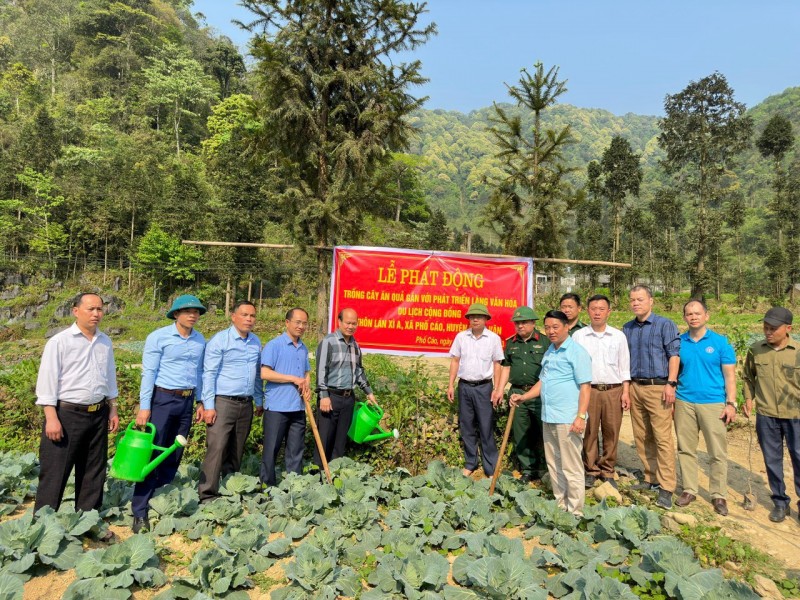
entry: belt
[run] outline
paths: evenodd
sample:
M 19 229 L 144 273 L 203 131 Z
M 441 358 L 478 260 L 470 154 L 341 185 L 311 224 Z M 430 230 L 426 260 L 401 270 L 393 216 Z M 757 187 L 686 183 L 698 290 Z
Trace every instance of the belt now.
M 639 385 L 667 385 L 667 379 L 663 378 L 632 378 L 631 381 Z
M 57 408 L 65 409 L 73 411 L 93 413 L 98 411 L 105 407 L 107 403 L 105 399 L 100 401 L 100 402 L 88 405 L 84 404 L 80 404 L 59 400 L 57 404 Z
M 216 398 L 220 398 L 243 403 L 248 403 L 253 401 L 253 396 L 235 396 L 221 395 L 217 395 Z
M 490 377 L 489 379 L 485 379 L 477 381 L 471 381 L 463 379 L 460 379 L 460 382 L 471 386 L 478 386 L 492 383 L 492 379 Z
M 592 384 L 590 388 L 600 391 L 605 391 L 617 388 L 623 385 L 620 383 L 616 383 L 612 384 Z
M 353 389 L 346 389 L 328 388 L 329 393 L 342 397 L 349 397 L 353 395 Z
M 155 390 L 164 393 L 174 396 L 179 397 L 187 398 L 193 395 L 195 389 L 181 389 L 173 390 L 155 386 Z

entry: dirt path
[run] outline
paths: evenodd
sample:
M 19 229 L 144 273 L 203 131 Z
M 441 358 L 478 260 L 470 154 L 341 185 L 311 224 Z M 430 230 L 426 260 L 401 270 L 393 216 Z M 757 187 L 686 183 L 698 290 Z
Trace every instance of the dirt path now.
M 754 423 L 752 418 L 752 447 L 750 441 L 750 434 L 746 426 L 739 426 L 730 431 L 728 437 L 728 499 L 729 515 L 722 518 L 712 511 L 708 489 L 708 458 L 703 440 L 701 435 L 698 450 L 700 466 L 698 500 L 685 509 L 676 509 L 696 515 L 702 522 L 722 527 L 726 534 L 733 538 L 744 541 L 776 558 L 787 570 L 787 576 L 797 577 L 800 573 L 800 526 L 795 509 L 797 498 L 792 501 L 792 515 L 782 523 L 773 523 L 767 518 L 772 506 L 763 459 L 755 436 Z M 629 412 L 623 418 L 618 459 L 618 464 L 627 468 L 642 468 L 634 445 Z M 752 496 L 756 505 L 754 512 L 743 509 L 743 494 L 750 495 L 749 488 L 750 473 L 748 457 L 750 453 L 752 464 Z M 792 473 L 788 455 L 784 458 L 785 478 L 789 495 L 793 497 Z M 741 423 L 746 423 L 741 413 L 738 417 Z

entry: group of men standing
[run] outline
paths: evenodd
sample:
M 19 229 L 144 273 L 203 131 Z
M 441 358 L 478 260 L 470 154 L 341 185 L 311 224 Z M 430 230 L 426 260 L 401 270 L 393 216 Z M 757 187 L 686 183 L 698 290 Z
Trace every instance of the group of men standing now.
M 194 327 L 206 309 L 198 298 L 186 294 L 176 298 L 166 316 L 175 322 L 151 333 L 146 339 L 142 361 L 142 375 L 136 425 L 155 425 L 154 445 L 170 447 L 178 435 L 187 436 L 193 421 L 206 423 L 206 449 L 198 489 L 201 503 L 218 497 L 221 479 L 239 469 L 254 415 L 262 417 L 264 434 L 260 478 L 264 486 L 276 485 L 276 459 L 281 446 L 285 444 L 285 472 L 302 472 L 305 431 L 305 404 L 311 393 L 309 351 L 301 339 L 309 324 L 306 310 L 294 307 L 285 314 L 285 331 L 264 346 L 252 331 L 256 321 L 256 307 L 249 301 L 238 302 L 233 308 L 230 327 L 216 334 L 208 343 Z M 59 508 L 69 476 L 75 468 L 75 509 L 99 509 L 102 505 L 107 459 L 108 433 L 118 430 L 116 371 L 111 340 L 97 328 L 103 316 L 103 300 L 95 293 L 78 294 L 73 303 L 74 324 L 46 343 L 37 383 L 37 404 L 42 405 L 45 417 L 40 444 L 40 476 L 35 509 L 45 506 Z M 363 369 L 361 351 L 353 336 L 358 320 L 354 310 L 345 308 L 338 316 L 339 329 L 322 340 L 317 352 L 317 390 L 320 399 L 316 419 L 323 448 L 329 460 L 343 456 L 354 405 L 354 387 L 362 389 L 370 402 L 376 402 Z M 149 530 L 148 505 L 156 490 L 174 480 L 182 455 L 182 447 L 171 454 L 141 482 L 135 484 L 132 501 L 133 533 Z
M 727 425 L 736 418 L 736 353 L 724 337 L 708 329 L 709 311 L 701 300 L 690 300 L 683 308 L 688 331 L 680 335 L 674 322 L 653 312 L 654 298 L 648 286 L 638 285 L 631 289 L 629 298 L 633 318 L 620 330 L 608 325 L 612 302 L 603 294 L 588 299 L 589 325 L 580 322 L 581 300 L 575 293 L 563 295 L 558 309 L 545 313 L 544 336 L 536 329 L 537 314 L 529 307 L 519 307 L 511 317 L 517 333 L 506 340 L 504 352 L 498 336 L 485 327 L 491 316 L 483 304 L 473 304 L 466 313 L 471 328 L 457 335 L 452 345 L 448 399 L 453 400 L 456 379 L 459 392 L 459 421 L 465 452 L 464 475 L 470 475 L 478 466 L 477 444 L 480 439 L 483 471 L 491 477 L 499 459 L 492 431 L 494 415 L 510 383 L 509 401 L 515 408 L 511 432 L 515 452 L 524 482 L 537 481 L 548 471 L 558 506 L 577 515 L 582 513 L 586 490 L 600 480 L 617 487 L 615 468 L 623 411 L 630 410 L 636 450 L 644 467 L 642 480 L 632 487 L 657 493 L 656 505 L 671 509 L 677 486 L 674 428 L 677 439 L 677 463 L 681 468 L 682 492 L 674 502 L 683 508 L 697 499 L 698 491 L 697 445 L 702 431 L 710 459 L 709 495 L 714 511 L 727 516 Z M 791 513 L 782 474 L 784 439 L 792 460 L 796 492 L 800 496 L 800 353 L 790 335 L 793 315 L 786 308 L 774 307 L 763 317 L 765 339 L 749 348 L 744 371 L 745 416 L 750 416 L 754 401 L 757 414 L 756 429 L 764 457 L 774 506 L 769 518 L 778 523 Z

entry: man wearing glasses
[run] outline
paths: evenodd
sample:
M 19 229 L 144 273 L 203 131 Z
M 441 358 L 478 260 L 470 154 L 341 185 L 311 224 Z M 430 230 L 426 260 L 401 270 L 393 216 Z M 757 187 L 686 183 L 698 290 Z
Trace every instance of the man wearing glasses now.
M 285 472 L 301 473 L 304 446 L 305 416 L 303 396 L 310 393 L 310 366 L 308 350 L 301 338 L 308 326 L 308 314 L 303 308 L 293 308 L 286 313 L 285 321 L 286 331 L 266 344 L 261 355 L 261 378 L 266 382 L 263 419 L 264 438 L 260 480 L 266 486 L 276 486 L 275 461 L 281 446 L 285 442 Z

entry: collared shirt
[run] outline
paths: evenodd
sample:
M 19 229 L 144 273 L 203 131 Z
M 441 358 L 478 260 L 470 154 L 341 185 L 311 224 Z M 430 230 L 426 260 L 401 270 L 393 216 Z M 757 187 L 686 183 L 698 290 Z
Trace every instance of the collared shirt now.
M 349 390 L 359 387 L 367 395 L 372 394 L 362 363 L 362 353 L 354 337 L 347 341 L 341 331 L 337 330 L 336 332 L 327 334 L 320 343 L 316 351 L 316 371 L 317 388 L 320 398 L 329 397 L 328 388 Z
M 200 400 L 202 392 L 202 376 L 205 338 L 194 328 L 186 339 L 179 334 L 176 323 L 154 330 L 146 339 L 142 360 L 142 375 L 140 391 L 140 409 L 150 411 L 154 386 L 175 390 L 195 389 L 195 400 Z
M 215 335 L 206 345 L 204 357 L 202 402 L 206 409 L 215 409 L 215 395 L 228 396 L 253 397 L 256 406 L 260 407 L 263 402 L 263 383 L 260 376 L 260 362 L 261 346 L 259 338 L 250 331 L 245 338 L 241 336 L 233 325 Z
M 300 377 L 305 377 L 306 373 L 310 371 L 310 366 L 308 350 L 304 343 L 300 340 L 295 344 L 289 335 L 285 332 L 266 344 L 261 354 L 261 364 L 268 367 L 278 373 Z M 279 383 L 267 381 L 264 403 L 264 409 L 279 412 L 288 412 L 304 410 L 304 404 L 296 386 L 291 383 Z
M 755 399 L 757 413 L 765 416 L 790 419 L 800 419 L 800 343 L 790 337 L 786 346 L 779 350 L 774 349 L 764 339 L 750 346 L 746 357 L 743 374 L 745 399 Z
M 572 326 L 569 330 L 569 336 L 571 337 L 576 333 L 581 330 L 587 327 L 587 324 L 584 323 L 579 320 L 578 320 L 575 325 Z
M 703 337 L 695 341 L 688 331 L 681 335 L 680 356 L 681 362 L 676 393 L 677 398 L 689 403 L 698 404 L 725 403 L 726 399 L 725 381 L 722 369 L 722 365 L 736 365 L 736 356 L 733 348 L 725 337 L 707 329 Z
M 508 338 L 505 345 L 504 357 L 502 367 L 510 367 L 509 380 L 511 386 L 519 388 L 533 385 L 538 381 L 542 366 L 542 358 L 550 343 L 540 332 L 534 330 L 531 336 L 526 340 L 516 334 Z
M 572 339 L 586 349 L 592 359 L 592 384 L 619 384 L 630 380 L 630 356 L 627 339 L 621 330 L 608 325 L 607 324 L 603 332 L 597 332 L 591 327 L 586 327 L 576 332 Z
M 493 378 L 494 368 L 494 362 L 502 361 L 504 357 L 501 340 L 499 336 L 486 327 L 481 335 L 477 337 L 473 334 L 471 329 L 458 333 L 455 337 L 449 352 L 450 356 L 460 358 L 457 377 L 469 381 L 480 381 Z
M 624 324 L 623 332 L 628 340 L 630 354 L 631 378 L 658 378 L 667 379 L 669 371 L 669 358 L 679 355 L 680 347 L 680 341 L 678 329 L 674 322 L 664 317 L 651 313 L 645 321 L 634 319 Z
M 590 383 L 592 378 L 592 360 L 588 352 L 571 338 L 568 337 L 557 350 L 551 343 L 543 358 L 543 363 L 541 375 L 542 421 L 548 423 L 572 423 L 577 416 L 580 388 L 581 384 Z
M 115 365 L 111 339 L 98 329 L 91 341 L 86 338 L 76 324 L 52 337 L 45 345 L 39 370 L 36 387 L 37 405 L 56 406 L 58 400 L 85 405 L 95 404 L 106 398 L 112 399 L 118 396 Z

